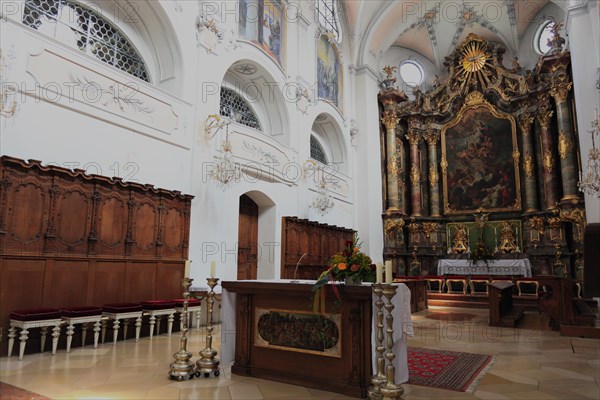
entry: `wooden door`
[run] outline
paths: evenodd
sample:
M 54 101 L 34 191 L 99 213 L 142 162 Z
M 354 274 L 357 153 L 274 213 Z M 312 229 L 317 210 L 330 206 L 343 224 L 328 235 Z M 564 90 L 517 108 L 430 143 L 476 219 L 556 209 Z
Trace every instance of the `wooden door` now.
M 239 220 L 238 243 L 238 267 L 237 280 L 248 279 L 257 279 L 258 239 L 258 207 L 256 203 L 246 195 L 240 196 Z

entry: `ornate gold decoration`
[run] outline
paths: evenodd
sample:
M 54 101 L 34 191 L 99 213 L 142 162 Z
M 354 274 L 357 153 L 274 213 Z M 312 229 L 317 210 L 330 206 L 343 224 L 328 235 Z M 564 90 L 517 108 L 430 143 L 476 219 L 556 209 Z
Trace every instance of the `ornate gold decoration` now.
M 434 130 L 432 129 L 428 129 L 426 133 L 423 135 L 425 139 L 429 146 L 435 146 L 439 138 L 439 134 Z
M 576 240 L 581 243 L 583 243 L 585 227 L 586 223 L 585 211 L 577 208 L 569 210 L 561 209 L 559 216 L 560 220 L 573 223 L 576 228 Z
M 524 170 L 526 177 L 531 178 L 534 176 L 534 166 L 533 157 L 531 153 L 527 152 L 524 157 Z
M 429 173 L 429 183 L 432 188 L 436 186 L 438 183 L 438 176 L 436 168 L 434 166 L 430 166 Z
M 547 130 L 549 127 L 554 112 L 546 105 L 547 106 L 540 107 L 538 115 L 538 120 L 542 129 Z
M 385 126 L 388 131 L 391 131 L 395 129 L 400 120 L 400 119 L 397 115 L 397 113 L 393 110 L 386 110 L 388 111 L 384 111 L 382 118 L 381 116 L 381 121 Z
M 514 159 L 516 163 L 518 163 L 520 158 L 520 151 L 515 147 L 512 154 Z
M 498 248 L 500 252 L 507 253 L 511 253 L 516 252 L 517 246 L 514 232 L 512 225 L 504 221 L 500 226 L 500 245 Z
M 529 135 L 531 127 L 534 121 L 534 117 L 532 116 L 530 112 L 526 112 L 522 114 L 521 114 L 518 121 L 519 121 L 520 128 L 523 136 L 525 136 Z
M 405 221 L 401 218 L 396 219 L 394 218 L 390 218 L 386 219 L 384 227 L 386 234 L 389 238 L 393 238 L 393 236 L 398 236 L 399 233 L 401 233 L 403 228 L 405 224 Z
M 552 155 L 550 152 L 546 152 L 543 157 L 543 163 L 544 169 L 547 173 L 551 173 L 554 166 L 554 160 Z
M 412 186 L 419 186 L 420 182 L 420 176 L 418 168 L 416 164 L 412 162 L 411 166 L 410 175 L 410 179 Z
M 484 67 L 486 63 L 488 58 L 488 54 L 486 54 L 485 47 L 486 47 L 485 43 L 478 41 L 470 41 L 462 50 L 462 54 L 461 63 L 464 70 L 469 73 L 473 73 L 479 71 Z
M 451 252 L 456 254 L 465 253 L 468 251 L 468 235 L 466 226 L 463 223 L 457 226 L 453 239 L 453 244 L 450 250 Z
M 572 82 L 567 82 L 569 83 L 560 83 L 552 86 L 550 90 L 550 93 L 556 101 L 557 105 L 561 103 L 565 102 L 572 87 Z
M 540 242 L 540 238 L 544 233 L 544 221 L 543 217 L 539 216 L 533 216 L 526 222 L 526 226 L 530 231 L 530 242 Z M 538 244 L 534 243 L 534 248 Z
M 468 94 L 465 100 L 465 106 L 472 106 L 482 104 L 487 104 L 491 106 L 485 99 L 484 95 L 481 92 L 475 91 Z
M 435 222 L 423 222 L 422 224 L 424 235 L 425 233 L 426 238 L 430 238 L 432 232 L 436 232 L 438 228 L 438 224 Z
M 390 157 L 390 160 L 388 160 L 387 169 L 391 177 L 398 177 L 400 172 L 398 158 L 395 154 L 394 156 Z
M 419 131 L 413 128 L 409 128 L 408 132 L 405 136 L 408 140 L 411 146 L 417 146 L 420 140 L 420 136 Z
M 568 154 L 571 150 L 573 146 L 571 142 L 567 138 L 563 130 L 561 130 L 559 134 L 558 147 L 558 149 L 561 160 L 565 160 Z
M 444 175 L 445 175 L 447 171 L 448 163 L 445 157 L 442 157 L 442 158 L 440 162 L 440 166 Z

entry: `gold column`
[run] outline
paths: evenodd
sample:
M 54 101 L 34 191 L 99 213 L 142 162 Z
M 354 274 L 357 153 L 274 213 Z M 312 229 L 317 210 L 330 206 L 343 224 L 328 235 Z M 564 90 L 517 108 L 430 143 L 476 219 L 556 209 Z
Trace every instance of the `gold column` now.
M 533 212 L 538 210 L 536 189 L 537 187 L 535 172 L 535 163 L 533 137 L 531 134 L 531 126 L 533 125 L 534 119 L 530 112 L 524 112 L 519 117 L 518 122 L 521 130 L 523 150 L 523 158 L 522 162 L 525 178 L 524 184 L 525 188 L 525 198 L 526 212 Z
M 541 95 L 541 104 L 538 111 L 538 120 L 540 128 L 541 150 L 542 157 L 544 190 L 546 200 L 545 205 L 545 209 L 556 209 L 558 201 L 557 179 L 555 173 L 555 159 L 553 153 L 553 145 L 552 134 L 550 126 L 553 114 L 549 102 L 549 98 L 548 94 Z
M 557 80 L 550 89 L 550 93 L 554 99 L 556 104 L 556 111 L 558 130 L 558 150 L 560 161 L 560 166 L 562 181 L 563 196 L 562 200 L 579 200 L 577 185 L 577 172 L 576 149 L 574 145 L 574 141 L 570 109 L 566 101 L 569 93 L 572 87 L 572 82 L 568 82 L 565 71 L 557 73 Z
M 430 215 L 432 217 L 440 217 L 439 196 L 439 175 L 437 169 L 437 142 L 439 138 L 438 133 L 429 126 L 427 131 L 424 137 L 428 145 L 429 185 Z
M 418 146 L 420 141 L 420 133 L 418 129 L 418 124 L 416 120 L 412 119 L 409 122 L 408 132 L 406 136 L 410 144 L 410 168 L 409 177 L 411 185 L 411 203 L 412 211 L 411 216 L 418 217 L 422 215 L 421 190 Z
M 396 133 L 396 128 L 400 120 L 398 117 L 394 107 L 392 105 L 391 109 L 387 109 L 383 114 L 381 120 L 386 128 L 386 158 L 387 162 L 386 166 L 387 174 L 387 211 L 400 211 L 404 208 L 400 198 L 398 178 L 402 170 L 402 154 L 401 152 L 402 146 L 397 146 Z

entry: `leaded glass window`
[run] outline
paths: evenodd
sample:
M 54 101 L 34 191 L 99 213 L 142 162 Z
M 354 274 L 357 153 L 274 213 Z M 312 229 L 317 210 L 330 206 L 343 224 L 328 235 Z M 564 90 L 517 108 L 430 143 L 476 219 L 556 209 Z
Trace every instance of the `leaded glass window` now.
M 260 123 L 252 108 L 245 99 L 242 98 L 239 94 L 232 90 L 225 87 L 221 87 L 220 96 L 220 115 L 229 118 L 235 122 L 262 131 Z
M 317 16 L 320 24 L 326 29 L 332 33 L 338 43 L 341 37 L 337 14 L 337 9 L 336 0 L 316 0 L 316 6 Z
M 74 46 L 88 54 L 92 55 L 101 61 L 147 82 L 150 81 L 145 63 L 131 42 L 111 23 L 104 17 L 96 12 L 72 1 L 64 0 L 26 0 L 22 19 L 22 23 L 46 35 L 64 43 Z
M 311 158 L 320 162 L 324 164 L 328 164 L 327 157 L 325 152 L 321 144 L 317 138 L 313 135 L 311 135 L 310 140 L 310 154 Z

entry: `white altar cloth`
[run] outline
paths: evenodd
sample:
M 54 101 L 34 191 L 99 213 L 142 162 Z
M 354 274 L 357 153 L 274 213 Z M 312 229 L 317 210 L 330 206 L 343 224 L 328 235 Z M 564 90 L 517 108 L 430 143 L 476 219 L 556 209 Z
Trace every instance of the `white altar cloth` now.
M 410 303 L 411 296 L 410 289 L 403 283 L 394 283 L 399 287 L 392 301 L 395 307 L 393 311 L 394 321 L 394 352 L 396 356 L 394 360 L 395 370 L 395 380 L 397 384 L 405 383 L 409 380 L 407 357 L 407 336 L 413 336 L 414 332 L 411 318 Z M 222 294 L 221 345 L 221 363 L 232 363 L 235 358 L 235 348 L 236 318 L 235 314 L 236 294 L 223 289 Z M 375 344 L 377 331 L 375 298 L 373 294 L 373 321 L 371 339 L 373 373 L 377 372 Z M 300 280 L 293 283 L 313 285 L 315 280 Z M 290 283 L 290 280 L 257 280 L 274 283 Z M 386 336 L 385 318 L 386 312 L 384 308 L 384 341 Z M 363 283 L 363 285 L 371 285 L 371 283 Z
M 528 259 L 506 259 L 490 261 L 488 266 L 483 261 L 479 261 L 475 264 L 469 266 L 469 260 L 463 259 L 440 259 L 438 262 L 438 275 L 521 275 L 525 277 L 532 277 L 531 264 Z

